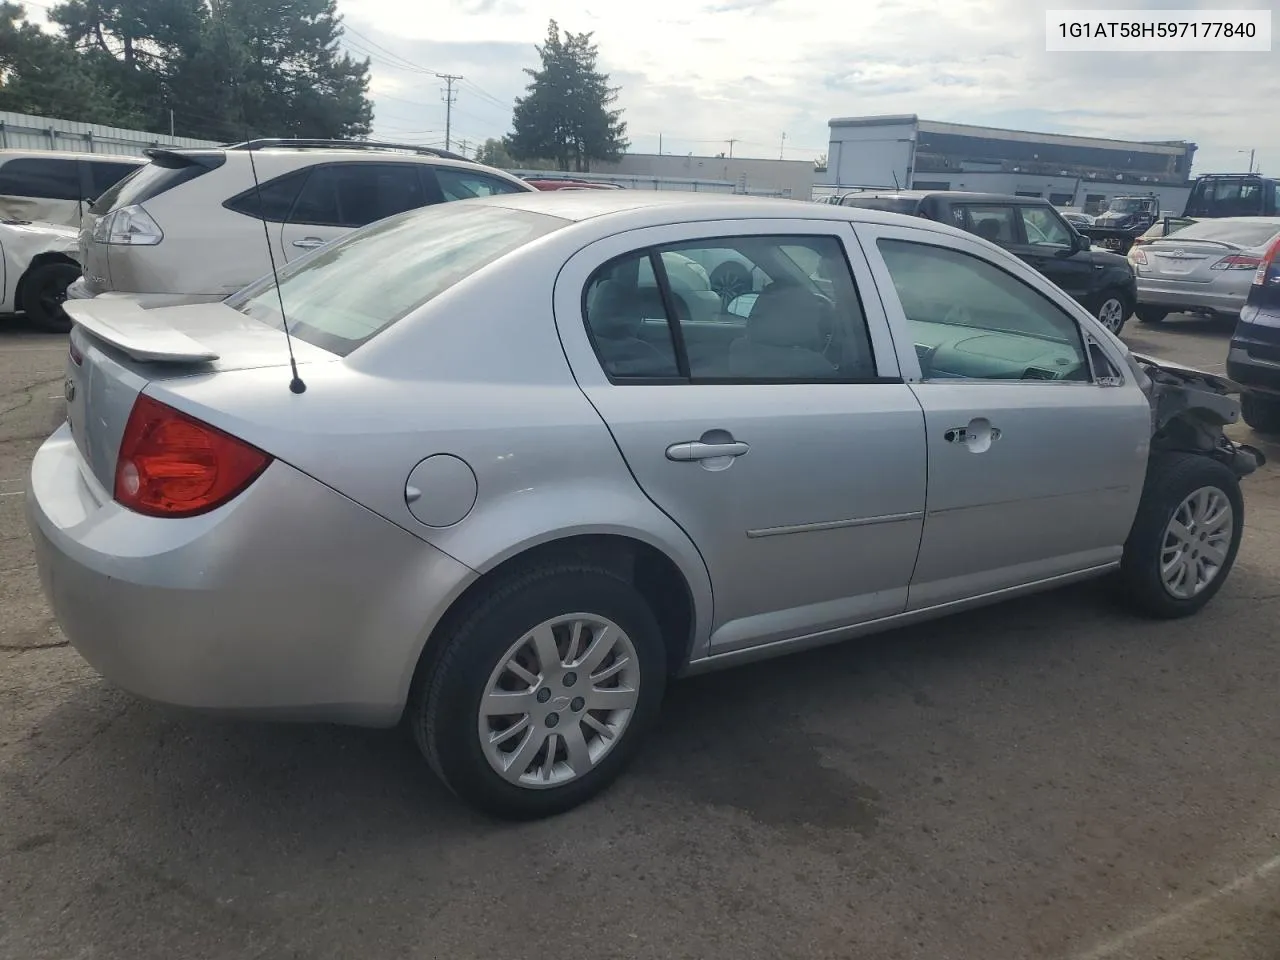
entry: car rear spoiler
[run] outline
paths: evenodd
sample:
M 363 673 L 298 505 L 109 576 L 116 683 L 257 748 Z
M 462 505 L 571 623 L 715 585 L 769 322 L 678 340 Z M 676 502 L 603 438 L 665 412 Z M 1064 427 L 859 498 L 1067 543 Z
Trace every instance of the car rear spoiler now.
M 183 332 L 163 322 L 133 301 L 91 300 L 67 300 L 63 306 L 68 317 L 96 338 L 122 351 L 135 361 L 146 363 L 202 363 L 217 360 L 219 355 Z
M 142 151 L 154 164 L 170 169 L 180 169 L 197 165 L 211 171 L 227 162 L 224 152 L 218 149 L 202 149 L 180 150 L 160 148 L 148 148 Z

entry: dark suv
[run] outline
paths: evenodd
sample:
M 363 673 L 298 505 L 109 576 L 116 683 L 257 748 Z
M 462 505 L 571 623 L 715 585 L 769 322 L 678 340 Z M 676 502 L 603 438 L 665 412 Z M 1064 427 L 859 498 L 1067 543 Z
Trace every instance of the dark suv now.
M 1280 433 L 1280 237 L 1271 243 L 1257 270 L 1248 296 L 1230 343 L 1227 361 L 1227 376 L 1242 386 L 1242 416 L 1246 423 L 1259 432 Z
M 1113 332 L 1119 333 L 1137 303 L 1136 279 L 1130 263 L 1122 256 L 1091 248 L 1091 242 L 1075 230 L 1050 203 L 1042 199 L 1007 195 L 958 192 L 897 191 L 889 192 L 862 191 L 842 197 L 842 205 L 915 215 L 956 226 L 1004 247 L 1037 269 L 1089 310 Z

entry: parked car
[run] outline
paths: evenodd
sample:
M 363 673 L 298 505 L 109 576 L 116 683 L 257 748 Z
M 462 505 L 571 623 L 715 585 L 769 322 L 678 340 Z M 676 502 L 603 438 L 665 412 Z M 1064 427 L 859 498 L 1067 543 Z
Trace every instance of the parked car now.
M 1129 256 L 1137 275 L 1138 295 L 1137 317 L 1145 324 L 1161 323 L 1170 312 L 1182 312 L 1237 321 L 1248 296 L 1252 279 L 1275 236 L 1280 233 L 1280 217 L 1239 217 L 1200 221 L 1183 228 L 1171 235 L 1131 249 Z
M 1092 248 L 1091 242 L 1067 223 L 1055 207 L 1045 199 L 951 191 L 896 191 L 887 193 L 870 191 L 844 196 L 842 205 L 911 214 L 956 226 L 1006 248 L 1053 280 L 1103 322 L 1113 332 L 1119 334 L 1137 301 L 1133 270 L 1124 257 Z
M 1265 433 L 1280 433 L 1280 237 L 1275 237 L 1268 245 L 1254 274 L 1247 298 L 1230 342 L 1226 366 L 1228 376 L 1244 388 L 1241 400 L 1243 418 L 1253 429 Z
M 519 178 L 446 152 L 427 148 L 351 141 L 261 140 L 217 149 L 147 151 L 151 162 L 98 198 L 85 217 L 79 245 L 83 275 L 69 290 L 70 298 L 123 297 L 151 306 L 220 301 L 269 271 L 273 255 L 277 264 L 288 263 L 356 228 L 409 209 L 458 199 L 535 190 Z
M 22 314 L 39 329 L 51 332 L 67 332 L 72 324 L 61 308 L 68 287 L 81 273 L 77 260 L 77 229 L 59 224 L 18 220 L 0 220 L 0 304 L 0 315 Z
M 1197 219 L 1251 216 L 1280 217 L 1280 180 L 1253 173 L 1243 174 L 1207 174 L 1198 176 L 1194 182 L 1183 212 L 1184 217 Z
M 614 183 L 573 179 L 525 178 L 525 182 L 537 189 L 545 191 L 568 190 L 583 190 L 622 189 L 621 185 Z
M 85 208 L 97 197 L 147 161 L 141 157 L 58 151 L 0 149 L 0 219 L 50 223 L 78 228 Z
M 1197 221 L 1191 218 L 1163 217 L 1134 239 L 1132 245 L 1140 246 L 1172 234 Z
M 1089 214 L 1078 211 L 1072 211 L 1064 210 L 1060 212 L 1064 220 L 1065 220 L 1078 230 L 1081 228 L 1093 226 L 1095 218 Z
M 145 310 L 131 301 L 76 301 L 66 372 L 68 419 L 35 453 L 25 502 L 42 583 L 67 638 L 108 679 L 153 701 L 238 714 L 408 726 L 430 765 L 462 799 L 499 816 L 534 817 L 571 809 L 617 777 L 653 723 L 669 679 L 810 647 L 1078 580 L 1110 575 L 1134 609 L 1162 619 L 1199 612 L 1225 583 L 1242 536 L 1241 479 L 1262 457 L 1222 435 L 1239 410 L 1222 379 L 1131 355 L 1122 342 L 1052 282 L 1007 251 L 944 223 L 795 201 L 674 193 L 604 192 L 514 194 L 405 212 L 344 238 L 220 303 Z M 749 306 L 703 322 L 679 313 L 664 260 L 728 244 L 770 279 Z M 659 280 L 656 299 L 637 281 L 644 263 Z

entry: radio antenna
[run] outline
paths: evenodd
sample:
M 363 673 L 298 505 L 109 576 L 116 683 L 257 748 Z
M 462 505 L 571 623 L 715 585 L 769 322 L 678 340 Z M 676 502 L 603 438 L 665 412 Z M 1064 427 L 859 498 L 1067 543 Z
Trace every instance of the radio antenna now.
M 270 236 L 270 230 L 265 215 L 265 208 L 263 204 L 261 187 L 254 159 L 255 147 L 249 144 L 248 154 L 259 212 L 259 218 L 262 223 L 271 267 L 273 284 L 276 291 L 285 335 L 292 378 L 289 385 L 290 391 L 295 394 L 302 394 L 308 389 L 299 375 L 292 345 L 292 340 L 285 307 L 279 281 L 278 271 Z

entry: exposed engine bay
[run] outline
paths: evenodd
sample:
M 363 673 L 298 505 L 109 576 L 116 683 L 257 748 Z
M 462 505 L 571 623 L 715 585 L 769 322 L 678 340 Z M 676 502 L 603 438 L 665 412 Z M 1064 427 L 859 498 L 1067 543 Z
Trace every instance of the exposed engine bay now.
M 1227 378 L 1174 363 L 1130 353 L 1130 366 L 1150 403 L 1152 412 L 1152 450 L 1173 450 L 1201 453 L 1219 460 L 1241 477 L 1247 476 L 1267 462 L 1261 451 L 1249 445 L 1236 443 L 1224 434 L 1224 427 L 1240 420 L 1240 403 L 1232 394 L 1240 394 L 1240 386 Z

